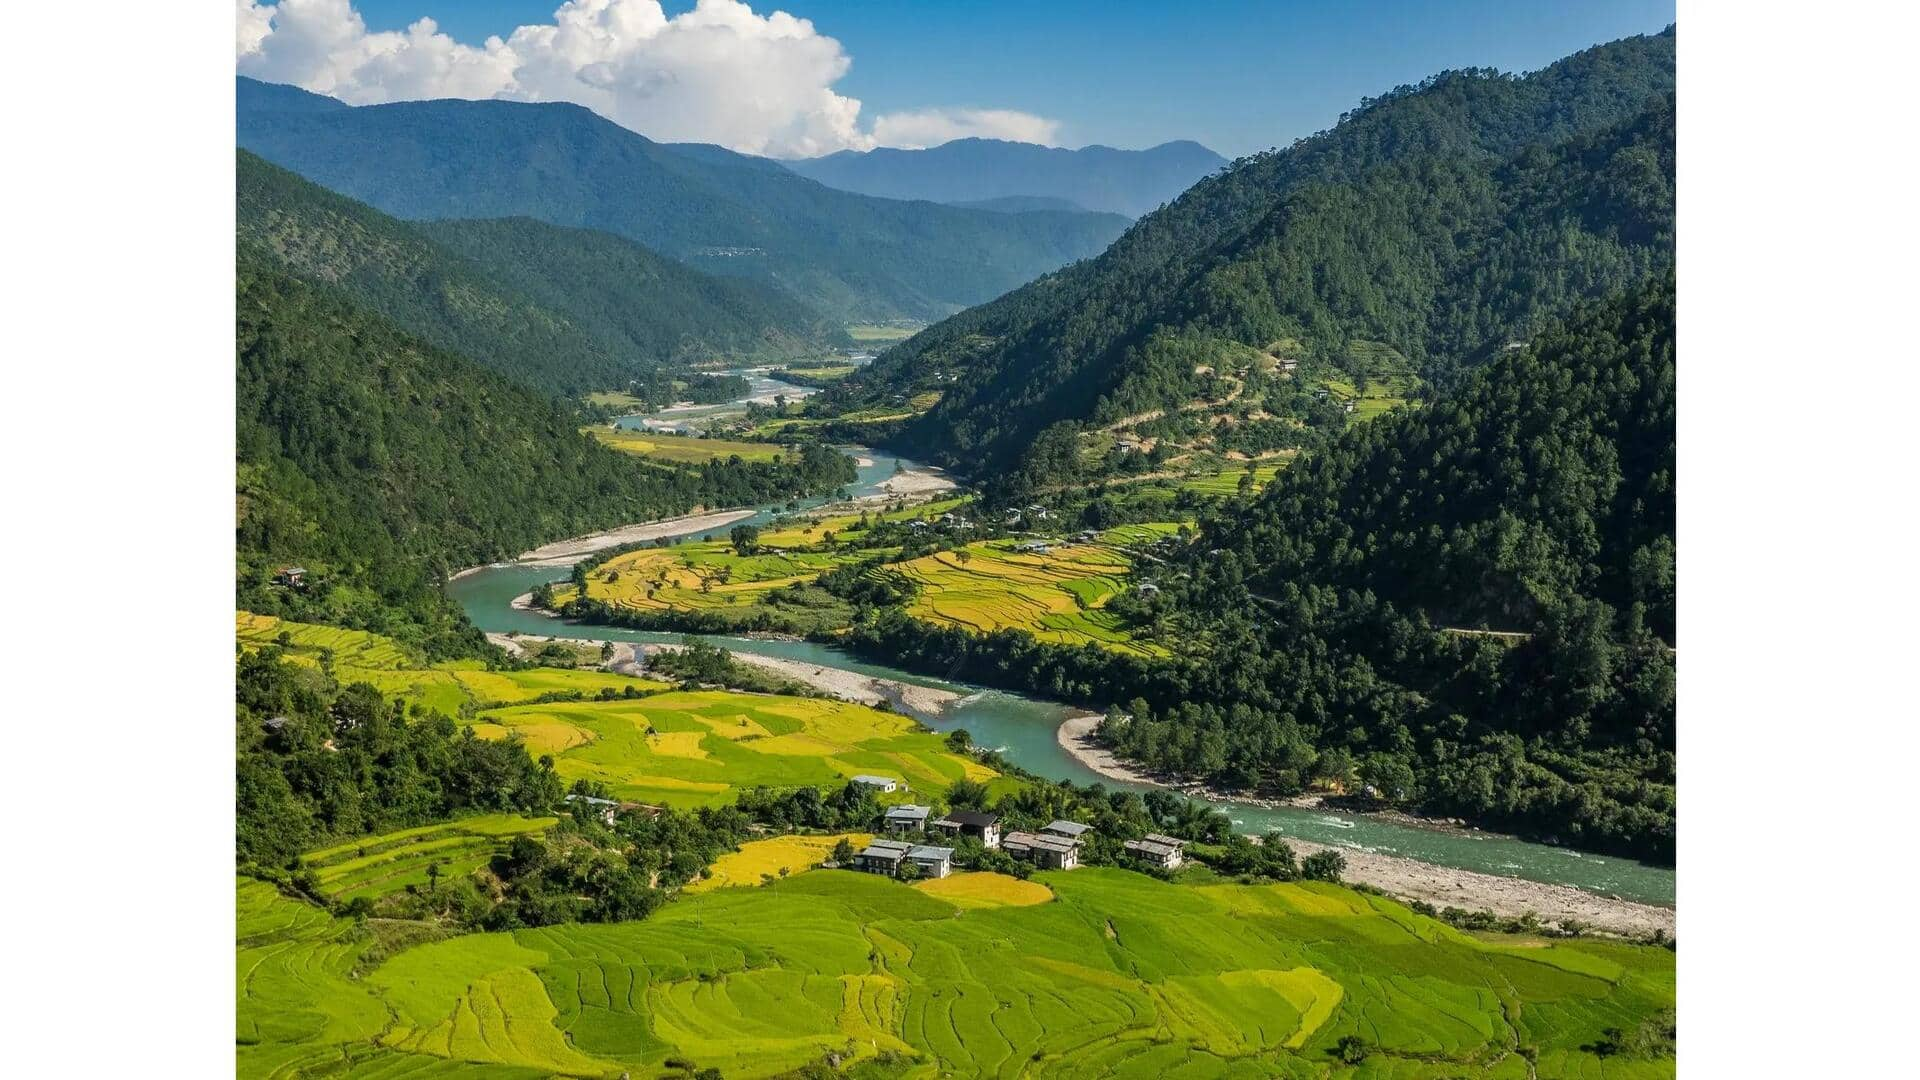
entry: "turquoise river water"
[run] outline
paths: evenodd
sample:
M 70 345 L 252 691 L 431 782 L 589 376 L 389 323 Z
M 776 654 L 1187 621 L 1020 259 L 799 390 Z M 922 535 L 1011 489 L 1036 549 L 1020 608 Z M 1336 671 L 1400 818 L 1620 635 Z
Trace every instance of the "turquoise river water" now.
M 1641 902 L 1672 906 L 1675 898 L 1675 870 L 1487 833 L 1422 828 L 1398 820 L 1304 809 L 1255 807 L 1229 800 L 1206 800 L 1248 834 L 1263 834 L 1275 830 L 1289 836 L 1492 874 L 1566 885 Z M 918 717 L 933 730 L 967 729 L 977 745 L 999 750 L 1008 761 L 1045 778 L 1144 790 L 1144 786 L 1107 781 L 1082 765 L 1058 744 L 1056 729 L 1072 710 L 1061 704 L 946 681 L 860 660 L 834 647 L 809 642 L 707 636 L 707 640 L 737 652 L 778 657 L 960 692 L 967 696 L 943 713 Z M 505 564 L 485 568 L 452 581 L 448 590 L 481 630 L 631 642 L 671 643 L 687 635 L 572 623 L 512 608 L 511 600 L 543 581 L 564 580 L 565 570 Z M 861 466 L 854 496 L 870 494 L 895 471 L 896 457 L 862 448 L 847 449 L 873 463 Z M 761 508 L 752 521 L 771 519 L 778 508 Z

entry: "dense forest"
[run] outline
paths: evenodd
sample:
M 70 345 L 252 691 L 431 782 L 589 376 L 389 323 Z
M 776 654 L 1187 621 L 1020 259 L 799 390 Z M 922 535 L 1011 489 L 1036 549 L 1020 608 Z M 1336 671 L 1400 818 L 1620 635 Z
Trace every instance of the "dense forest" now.
M 438 582 L 458 568 L 513 555 L 543 542 L 629 522 L 672 516 L 698 505 L 735 505 L 783 498 L 852 482 L 853 466 L 845 456 L 816 445 L 776 462 L 714 461 L 697 470 L 654 467 L 595 443 L 559 403 L 425 342 L 355 305 L 337 290 L 289 278 L 242 246 L 237 267 L 237 445 L 239 602 L 250 610 L 378 630 L 441 653 L 471 650 L 478 637 L 439 595 Z M 279 566 L 301 562 L 312 573 L 297 590 L 272 583 Z
M 771 359 L 813 355 L 844 343 L 844 333 L 822 327 L 817 317 L 773 288 L 754 282 L 701 274 L 618 237 L 521 219 L 408 224 L 320 187 L 243 150 L 237 153 L 237 230 L 240 245 L 295 276 L 328 283 L 433 344 L 468 356 L 529 386 L 563 395 L 625 387 L 661 377 L 660 365 L 724 356 Z
M 899 436 L 903 448 L 980 476 L 1026 464 L 1031 477 L 1056 476 L 1075 428 L 1188 401 L 1199 393 L 1196 373 L 1230 353 L 1285 344 L 1304 353 L 1303 375 L 1316 369 L 1365 376 L 1353 359 L 1355 342 L 1380 342 L 1413 361 L 1427 379 L 1441 383 L 1588 300 L 1663 272 L 1672 264 L 1674 31 L 1586 50 L 1524 78 L 1479 70 L 1449 72 L 1364 102 L 1332 129 L 1284 149 L 1244 159 L 1142 220 L 1104 254 L 945 321 L 888 351 L 820 404 L 843 408 L 940 390 L 940 402 Z
M 1153 573 L 1160 595 L 1116 599 L 1114 611 L 1170 625 L 1183 650 L 1170 662 L 1040 644 L 1021 632 L 985 636 L 927 627 L 895 611 L 871 613 L 853 628 L 848 644 L 896 662 L 990 684 L 1029 689 L 1115 710 L 1102 735 L 1116 750 L 1155 769 L 1280 796 L 1326 786 L 1357 798 L 1470 818 L 1589 848 L 1671 860 L 1675 833 L 1674 289 L 1670 276 L 1608 303 L 1588 306 L 1523 350 L 1503 352 L 1426 408 L 1400 411 L 1356 428 L 1280 475 L 1258 500 L 1204 526 L 1201 536 Z
M 1120 215 L 1053 211 L 1012 214 L 875 198 L 834 190 L 770 162 L 709 146 L 658 144 L 574 104 L 438 100 L 355 107 L 289 87 L 240 78 L 237 87 L 239 144 L 263 157 L 395 216 L 411 220 L 520 217 L 613 233 L 707 272 L 775 283 L 811 308 L 843 322 L 937 318 L 1004 292 L 1059 266 L 1097 253 L 1127 226 Z

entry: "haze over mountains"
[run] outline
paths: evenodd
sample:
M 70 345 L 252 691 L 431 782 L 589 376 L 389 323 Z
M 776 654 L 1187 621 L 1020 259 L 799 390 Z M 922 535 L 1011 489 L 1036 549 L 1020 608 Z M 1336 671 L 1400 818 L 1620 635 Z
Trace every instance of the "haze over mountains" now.
M 794 299 L 765 283 L 701 273 L 611 234 L 554 226 L 527 218 L 404 223 L 240 150 L 237 155 L 237 239 L 242 249 L 296 277 L 330 284 L 362 305 L 442 348 L 456 351 L 532 387 L 558 394 L 621 388 L 649 366 L 729 356 L 778 360 L 846 344 L 845 336 Z
M 439 100 L 356 107 L 290 87 L 238 79 L 238 143 L 262 157 L 395 217 L 413 219 L 520 217 L 617 234 L 703 271 L 771 282 L 824 315 L 843 321 L 937 318 L 993 297 L 1052 269 L 1099 252 L 1128 225 L 1121 215 L 1055 211 L 1010 214 L 877 198 L 833 190 L 767 161 L 708 146 L 666 146 L 609 122 L 576 105 Z
M 968 138 L 921 150 L 882 148 L 866 151 L 844 151 L 818 158 L 785 161 L 786 168 L 838 189 L 896 199 L 921 199 L 958 205 L 986 205 L 995 209 L 1012 209 L 1007 205 L 990 205 L 1000 200 L 1026 201 L 1022 209 L 1074 207 L 1139 217 L 1173 198 L 1228 161 L 1196 142 L 1181 140 L 1134 152 L 1098 145 L 1069 149 L 991 139 Z
M 900 434 L 901 447 L 984 477 L 1027 462 L 1029 476 L 1058 480 L 1074 471 L 1074 434 L 1081 426 L 1181 405 L 1197 396 L 1199 376 L 1232 351 L 1285 349 L 1315 366 L 1365 378 L 1354 358 L 1356 341 L 1386 346 L 1434 381 L 1563 315 L 1575 304 L 1643 281 L 1672 265 L 1674 31 L 1585 50 L 1525 78 L 1484 70 L 1449 72 L 1364 102 L 1332 130 L 1204 179 L 1164 210 L 1146 216 L 1105 253 L 940 323 L 889 351 L 838 391 L 838 403 L 897 401 L 938 390 L 940 403 Z

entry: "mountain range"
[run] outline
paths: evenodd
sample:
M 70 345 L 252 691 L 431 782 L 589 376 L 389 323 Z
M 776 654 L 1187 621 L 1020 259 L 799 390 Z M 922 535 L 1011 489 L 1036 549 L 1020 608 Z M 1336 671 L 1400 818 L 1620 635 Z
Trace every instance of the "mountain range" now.
M 238 145 L 328 188 L 406 220 L 518 217 L 612 233 L 706 272 L 769 282 L 835 321 L 930 320 L 994 297 L 1052 269 L 1098 253 L 1127 227 L 1122 215 L 1049 210 L 1012 214 L 878 198 L 834 190 L 770 162 L 714 147 L 661 145 L 574 105 L 433 99 L 356 108 L 319 95 L 241 77 L 236 84 Z
M 843 151 L 823 157 L 782 162 L 788 169 L 832 187 L 863 194 L 896 199 L 921 199 L 964 206 L 983 205 L 1002 210 L 999 200 L 1030 200 L 1025 209 L 1075 207 L 1136 217 L 1152 211 L 1228 161 L 1195 141 L 1174 141 L 1140 151 L 1122 150 L 1098 145 L 1069 149 L 991 139 L 968 138 L 925 149 L 880 148 L 869 151 Z
M 1025 466 L 1035 478 L 1072 476 L 1077 430 L 1190 402 L 1221 357 L 1251 349 L 1295 353 L 1306 366 L 1365 379 L 1355 343 L 1384 344 L 1439 382 L 1563 315 L 1575 304 L 1641 282 L 1673 265 L 1674 31 L 1589 49 L 1525 77 L 1484 70 L 1448 72 L 1363 102 L 1330 130 L 1206 178 L 1168 206 L 1143 218 L 1106 252 L 929 328 L 883 354 L 824 403 L 850 406 L 938 392 L 938 404 L 895 437 L 900 448 L 983 477 Z
M 241 248 L 290 275 L 326 284 L 443 349 L 456 351 L 534 388 L 561 395 L 624 387 L 649 367 L 723 356 L 763 360 L 816 354 L 846 342 L 845 336 L 791 297 L 764 283 L 700 273 L 612 234 L 555 226 L 526 218 L 406 223 L 332 192 L 241 149 L 236 160 L 237 240 Z

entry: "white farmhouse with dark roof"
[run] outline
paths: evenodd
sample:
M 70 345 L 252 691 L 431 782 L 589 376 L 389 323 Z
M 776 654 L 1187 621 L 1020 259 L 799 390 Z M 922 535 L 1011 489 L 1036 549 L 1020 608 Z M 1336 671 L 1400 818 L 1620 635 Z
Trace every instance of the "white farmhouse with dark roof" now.
M 895 778 L 870 774 L 860 774 L 852 777 L 852 782 L 872 788 L 883 793 L 892 793 L 898 789 L 899 783 Z

